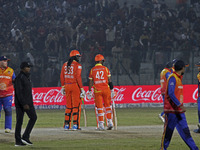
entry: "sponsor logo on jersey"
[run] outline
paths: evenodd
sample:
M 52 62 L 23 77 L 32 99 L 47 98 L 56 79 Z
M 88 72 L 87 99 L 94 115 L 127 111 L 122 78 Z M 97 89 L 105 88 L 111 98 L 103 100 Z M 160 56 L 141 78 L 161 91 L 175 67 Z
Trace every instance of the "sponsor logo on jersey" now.
M 0 76 L 0 78 L 12 79 L 10 78 L 12 77 L 6 76 Z

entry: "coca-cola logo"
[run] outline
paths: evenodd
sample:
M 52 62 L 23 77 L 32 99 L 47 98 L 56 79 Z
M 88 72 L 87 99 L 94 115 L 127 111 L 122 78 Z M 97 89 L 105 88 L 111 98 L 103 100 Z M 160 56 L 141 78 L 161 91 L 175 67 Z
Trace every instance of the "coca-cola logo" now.
M 193 93 L 193 99 L 196 100 L 197 100 L 198 96 L 198 88 L 196 88 L 196 89 Z
M 122 101 L 124 98 L 123 90 L 124 91 L 127 89 L 125 88 L 114 88 L 115 95 L 114 100 L 115 101 Z M 92 88 L 91 90 L 93 94 L 92 93 L 92 98 L 91 99 L 87 98 L 89 97 L 88 94 L 89 96 L 89 91 L 86 92 L 86 95 L 84 100 L 87 102 L 95 101 L 94 100 L 94 89 Z
M 85 96 L 84 101 L 89 102 L 94 101 L 94 89 L 92 87 L 91 92 L 92 90 L 92 96 L 90 100 L 89 97 L 89 90 L 87 91 Z
M 133 92 L 132 96 L 132 100 L 135 101 L 160 101 L 162 100 L 161 91 L 160 93 L 160 88 L 158 88 L 155 90 L 144 90 L 142 89 L 144 88 L 140 87 L 138 88 Z
M 120 101 L 124 100 L 124 95 L 123 91 L 127 90 L 125 89 L 127 88 L 114 88 L 115 94 L 114 102 L 115 101 Z
M 162 102 L 162 98 L 160 88 L 161 87 L 157 85 L 155 86 L 115 86 L 114 90 L 115 92 L 114 100 L 117 104 L 130 103 L 160 103 Z M 65 105 L 66 99 L 66 97 L 62 95 L 60 91 L 60 87 L 57 87 L 53 88 L 33 88 L 33 91 L 32 91 L 34 103 L 36 105 Z M 198 89 L 196 85 L 186 85 L 184 89 L 188 89 L 184 91 L 184 102 L 187 103 L 195 103 L 198 97 Z M 94 104 L 94 93 L 91 100 L 88 99 L 87 94 L 86 95 L 84 99 L 86 105 L 90 104 Z M 13 98 L 12 102 L 14 107 L 14 91 L 13 94 Z M 86 90 L 88 94 L 88 89 L 89 88 L 85 87 L 85 92 Z M 92 90 L 93 92 L 93 87 Z
M 33 98 L 33 102 L 36 103 L 60 103 L 64 101 L 64 97 L 61 93 L 60 90 L 54 89 L 50 89 L 50 90 L 44 93 L 40 92 L 38 92 L 34 93 L 34 90 L 32 90 Z

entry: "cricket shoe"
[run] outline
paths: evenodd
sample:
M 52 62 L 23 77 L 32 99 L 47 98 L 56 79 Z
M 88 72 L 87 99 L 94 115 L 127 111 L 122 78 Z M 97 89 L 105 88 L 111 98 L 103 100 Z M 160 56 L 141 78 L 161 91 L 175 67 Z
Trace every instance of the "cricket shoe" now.
M 200 130 L 200 123 L 197 124 L 199 125 L 197 125 Z
M 78 130 L 78 127 L 75 123 L 72 128 L 73 132 L 74 131 Z
M 95 129 L 98 131 L 105 131 L 105 128 L 101 128 L 99 127 Z
M 33 145 L 33 143 L 28 139 L 22 139 L 22 143 L 23 143 L 27 145 Z
M 5 131 L 5 133 L 10 133 L 12 131 L 8 128 L 6 128 Z
M 16 143 L 15 146 L 18 147 L 22 146 L 26 146 L 27 145 L 22 142 L 19 143 Z
M 165 123 L 165 119 L 160 113 L 158 116 L 160 120 L 164 123 Z
M 200 129 L 197 129 L 193 130 L 193 132 L 198 133 L 200 133 Z
M 96 129 L 99 131 L 104 131 L 105 130 L 104 125 L 104 123 L 99 123 L 99 127 Z
M 108 120 L 108 123 L 107 130 L 112 130 L 113 126 L 113 124 L 112 120 Z
M 196 126 L 198 126 L 198 129 L 193 130 L 193 132 L 198 133 L 200 133 L 200 123 Z
M 69 125 L 65 125 L 64 128 L 65 131 L 69 130 Z

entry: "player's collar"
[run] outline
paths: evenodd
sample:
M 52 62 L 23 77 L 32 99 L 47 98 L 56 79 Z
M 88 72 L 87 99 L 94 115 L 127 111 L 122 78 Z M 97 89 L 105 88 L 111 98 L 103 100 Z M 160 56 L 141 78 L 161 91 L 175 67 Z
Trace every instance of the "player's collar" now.
M 174 74 L 175 74 L 180 78 L 182 78 L 182 75 L 177 74 L 179 73 L 174 72 Z
M 168 68 L 164 68 L 167 70 L 171 72 L 172 71 Z
M 4 71 L 9 67 L 4 68 L 0 67 L 1 70 Z
M 94 66 L 102 66 L 102 64 L 98 63 Z

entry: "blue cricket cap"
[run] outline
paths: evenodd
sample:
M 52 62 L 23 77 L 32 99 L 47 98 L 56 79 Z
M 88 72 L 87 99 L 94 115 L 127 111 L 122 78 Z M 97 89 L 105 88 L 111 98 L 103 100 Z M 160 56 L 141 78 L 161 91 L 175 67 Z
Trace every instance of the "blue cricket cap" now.
M 6 60 L 9 61 L 11 59 L 9 59 L 5 56 L 1 56 L 0 59 L 0 61 Z

